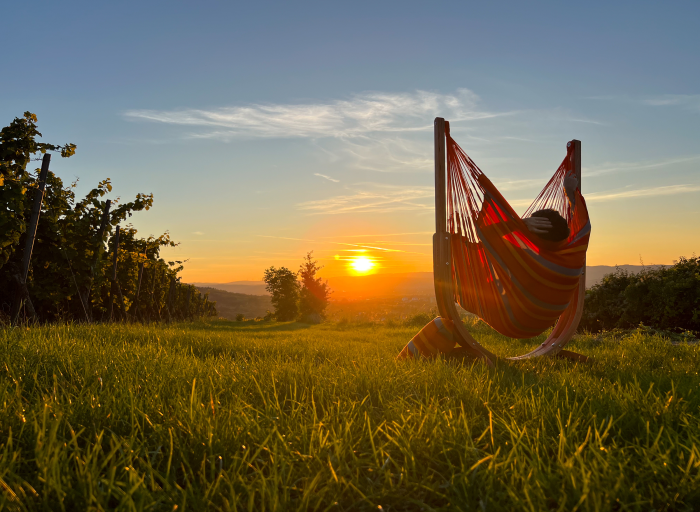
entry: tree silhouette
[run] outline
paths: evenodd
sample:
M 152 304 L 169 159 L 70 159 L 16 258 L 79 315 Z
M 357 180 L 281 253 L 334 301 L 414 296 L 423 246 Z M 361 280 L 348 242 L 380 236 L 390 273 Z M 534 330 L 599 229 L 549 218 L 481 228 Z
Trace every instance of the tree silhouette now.
M 312 250 L 306 256 L 300 266 L 299 273 L 301 280 L 300 300 L 299 305 L 301 320 L 315 320 L 313 316 L 319 316 L 318 320 L 325 318 L 325 311 L 328 305 L 330 295 L 331 291 L 327 283 L 320 278 L 316 277 L 317 272 L 323 268 L 312 257 Z
M 271 302 L 275 310 L 274 315 L 278 321 L 288 321 L 293 320 L 297 317 L 298 313 L 299 285 L 295 273 L 285 267 L 276 268 L 273 265 L 264 271 L 264 279 L 267 291 L 272 295 Z

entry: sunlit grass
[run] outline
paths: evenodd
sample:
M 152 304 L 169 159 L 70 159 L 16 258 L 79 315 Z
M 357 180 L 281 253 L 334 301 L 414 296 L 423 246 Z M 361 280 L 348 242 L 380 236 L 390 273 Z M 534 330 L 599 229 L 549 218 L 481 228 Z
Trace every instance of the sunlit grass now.
M 552 359 L 498 364 L 494 370 L 478 363 L 432 362 L 395 362 L 395 356 L 418 327 L 340 324 L 312 326 L 296 324 L 214 322 L 163 326 L 61 326 L 0 330 L 0 510 L 66 509 L 183 510 L 399 510 L 691 510 L 700 506 L 700 349 L 694 345 L 672 345 L 663 338 L 636 333 L 616 338 L 580 337 L 571 348 L 595 358 L 586 366 Z M 509 341 L 475 325 L 475 337 L 502 356 L 522 353 L 540 341 Z

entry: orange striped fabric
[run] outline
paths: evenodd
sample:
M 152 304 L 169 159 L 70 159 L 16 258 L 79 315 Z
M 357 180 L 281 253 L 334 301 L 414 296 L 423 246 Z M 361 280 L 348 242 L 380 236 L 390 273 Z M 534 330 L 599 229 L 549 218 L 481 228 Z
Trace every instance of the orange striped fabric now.
M 525 224 L 490 181 L 448 135 L 448 211 L 450 216 L 448 228 L 451 234 L 452 266 L 455 300 L 465 309 L 477 315 L 501 334 L 515 338 L 529 338 L 540 334 L 550 327 L 564 314 L 568 318 L 576 308 L 580 277 L 584 269 L 590 233 L 590 223 L 585 202 L 579 190 L 576 191 L 575 208 L 571 208 L 565 200 L 563 185 L 564 176 L 571 172 L 571 150 L 558 170 L 530 209 L 552 207 L 560 211 L 568 221 L 570 230 L 569 238 L 561 242 L 553 242 L 542 239 L 528 230 Z
M 403 349 L 397 357 L 397 360 L 402 360 L 414 358 L 433 358 L 441 354 L 448 354 L 456 345 L 454 329 L 454 325 L 451 320 L 441 317 L 437 317 L 425 326 L 421 330 Z

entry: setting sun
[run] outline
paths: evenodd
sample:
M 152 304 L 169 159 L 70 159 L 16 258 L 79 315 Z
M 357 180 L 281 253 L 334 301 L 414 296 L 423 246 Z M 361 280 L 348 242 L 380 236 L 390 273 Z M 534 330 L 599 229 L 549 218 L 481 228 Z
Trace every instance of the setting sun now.
M 367 272 L 373 268 L 374 264 L 368 257 L 364 256 L 358 256 L 351 261 L 351 266 L 356 272 L 361 273 Z

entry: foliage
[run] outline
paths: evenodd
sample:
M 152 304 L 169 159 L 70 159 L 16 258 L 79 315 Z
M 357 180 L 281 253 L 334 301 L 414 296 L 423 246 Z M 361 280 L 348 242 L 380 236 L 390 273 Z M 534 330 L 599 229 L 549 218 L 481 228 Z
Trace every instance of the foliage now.
M 301 320 L 306 320 L 311 318 L 315 315 L 322 319 L 325 318 L 325 311 L 329 302 L 330 290 L 328 283 L 316 277 L 318 271 L 323 267 L 318 265 L 318 262 L 312 258 L 312 251 L 305 256 L 298 273 L 301 279 L 301 288 L 299 294 L 299 312 Z
M 66 187 L 61 179 L 49 170 L 27 282 L 30 297 L 40 320 L 47 321 L 78 319 L 106 319 L 112 297 L 111 290 L 112 265 L 115 227 L 139 211 L 149 210 L 153 204 L 153 194 L 139 194 L 130 202 L 113 201 L 106 228 L 100 239 L 98 232 L 107 203 L 106 195 L 113 190 L 109 179 L 103 180 L 82 199 L 76 200 L 74 190 L 76 183 Z M 166 262 L 159 256 L 162 248 L 176 246 L 167 232 L 159 236 L 139 237 L 135 228 L 128 225 L 121 228 L 117 278 L 124 298 L 124 304 L 130 318 L 145 319 L 187 318 L 201 314 L 215 314 L 214 306 L 195 289 L 177 282 L 177 274 L 182 268 L 181 262 Z M 25 170 L 33 153 L 59 150 L 65 158 L 75 153 L 75 144 L 60 146 L 35 142 L 39 135 L 36 115 L 27 112 L 23 119 L 16 119 L 0 133 L 0 167 L 4 184 L 0 189 L 0 266 L 0 306 L 6 315 L 15 299 L 13 275 L 20 272 L 26 235 L 26 219 L 30 218 L 34 195 L 16 192 L 36 186 L 37 177 Z M 138 284 L 139 268 L 142 263 L 144 268 L 140 291 Z M 171 280 L 175 280 L 175 289 L 166 296 Z
M 297 318 L 298 314 L 299 285 L 297 281 L 297 277 L 295 273 L 285 267 L 276 268 L 272 266 L 265 270 L 263 279 L 266 284 L 266 289 L 270 294 L 275 316 L 278 321 L 289 321 Z
M 37 127 L 37 117 L 29 112 L 25 112 L 23 118 L 15 118 L 10 125 L 0 130 L 0 210 L 2 214 L 0 218 L 0 269 L 6 264 L 25 230 L 29 216 L 25 214 L 30 211 L 33 193 L 27 193 L 37 188 L 37 178 L 31 175 L 26 169 L 33 155 L 50 151 L 59 151 L 62 157 L 71 157 L 75 152 L 76 147 L 73 143 L 61 146 L 37 142 L 36 138 L 42 136 Z
M 168 325 L 58 325 L 28 329 L 0 329 L 0 479 L 0 510 L 176 510 L 380 510 L 468 510 L 687 511 L 700 509 L 700 403 L 699 382 L 700 344 L 673 345 L 663 338 L 639 333 L 602 341 L 581 335 L 573 343 L 573 350 L 593 357 L 593 362 L 584 366 L 553 359 L 500 362 L 496 368 L 442 361 L 396 363 L 393 359 L 417 328 L 372 326 L 342 330 L 330 323 L 311 327 L 293 323 L 217 322 Z M 543 337 L 513 342 L 486 329 L 472 332 L 478 342 L 501 354 L 522 353 L 542 342 Z
M 580 326 L 592 332 L 617 328 L 629 328 L 642 324 L 660 329 L 677 330 L 700 331 L 700 258 L 694 257 L 688 259 L 681 257 L 672 267 L 646 268 L 636 275 L 619 268 L 613 273 L 606 275 L 601 282 L 587 291 L 584 307 L 584 311 Z

